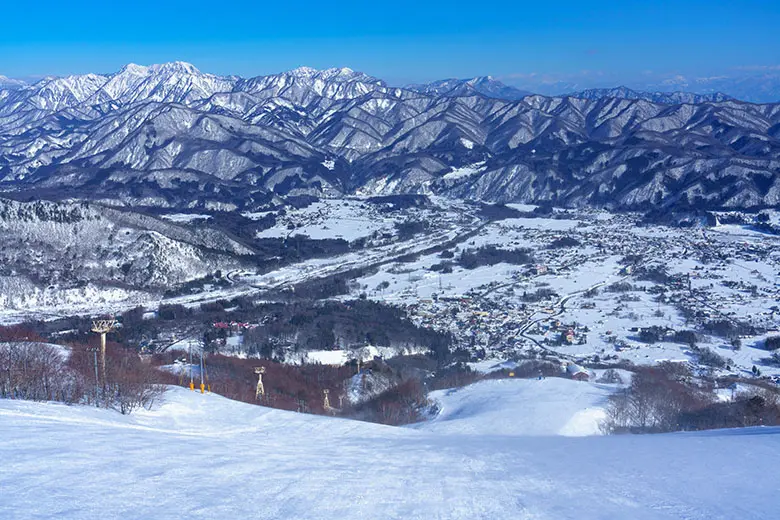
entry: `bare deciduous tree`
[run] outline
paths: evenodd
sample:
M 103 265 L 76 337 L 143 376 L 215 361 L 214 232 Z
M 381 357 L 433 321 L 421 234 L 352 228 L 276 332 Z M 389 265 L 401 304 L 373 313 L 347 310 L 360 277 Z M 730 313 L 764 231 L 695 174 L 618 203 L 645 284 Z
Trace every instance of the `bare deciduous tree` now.
M 160 384 L 160 374 L 155 368 L 142 362 L 134 353 L 123 351 L 114 354 L 107 369 L 108 377 L 106 400 L 107 405 L 125 415 L 130 413 L 139 408 L 151 408 L 157 400 L 161 398 L 165 390 L 165 386 Z
M 77 380 L 64 370 L 66 360 L 61 350 L 54 346 L 39 342 L 21 341 L 0 343 L 0 397 L 43 401 L 54 400 L 73 402 L 81 397 Z

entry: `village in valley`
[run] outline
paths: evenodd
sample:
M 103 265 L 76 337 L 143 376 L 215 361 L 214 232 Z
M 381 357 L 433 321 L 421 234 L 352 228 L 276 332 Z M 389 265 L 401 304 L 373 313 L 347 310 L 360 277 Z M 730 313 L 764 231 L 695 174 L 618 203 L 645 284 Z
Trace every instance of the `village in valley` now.
M 702 357 L 715 363 L 708 368 L 739 375 L 755 374 L 753 367 L 766 374 L 780 373 L 762 342 L 780 329 L 780 252 L 777 247 L 780 237 L 740 224 L 707 225 L 704 220 L 689 221 L 684 227 L 643 224 L 640 214 L 615 214 L 591 210 L 556 210 L 552 215 L 535 218 L 510 218 L 491 223 L 470 239 L 453 248 L 407 261 L 387 264 L 377 272 L 358 280 L 358 293 L 381 302 L 403 306 L 415 323 L 454 334 L 458 346 L 472 362 L 514 359 L 540 355 L 593 364 L 627 362 L 646 365 L 665 360 L 697 363 Z M 529 257 L 522 265 L 486 260 L 486 265 L 464 265 L 458 260 L 471 251 L 484 251 L 489 248 L 526 251 Z
M 780 236 L 753 225 L 757 215 L 731 213 L 713 214 L 662 224 L 647 221 L 642 213 L 618 213 L 589 209 L 546 209 L 542 214 L 536 206 L 507 205 L 505 218 L 481 219 L 477 208 L 436 198 L 431 205 L 402 212 L 354 199 L 339 202 L 326 200 L 289 214 L 274 227 L 263 231 L 265 236 L 304 234 L 313 238 L 342 238 L 361 241 L 365 249 L 345 255 L 295 264 L 258 275 L 246 272 L 233 277 L 239 282 L 249 281 L 265 295 L 282 287 L 290 294 L 301 280 L 337 274 L 350 265 L 348 291 L 325 298 L 332 301 L 367 300 L 402 309 L 414 325 L 452 335 L 455 358 L 485 372 L 527 359 L 560 360 L 561 367 L 651 365 L 664 361 L 682 362 L 712 375 L 773 378 L 780 373 L 780 362 L 764 346 L 766 339 L 780 333 Z M 336 364 L 354 356 L 355 349 L 380 346 L 345 342 L 339 338 L 324 352 L 283 356 L 287 359 L 335 360 Z M 382 346 L 382 357 L 425 351 L 425 345 Z M 228 342 L 234 352 L 243 350 L 240 330 Z M 408 236 L 398 236 L 402 228 L 408 228 Z
M 71 309 L 72 315 L 141 312 L 150 329 L 130 339 L 151 352 L 167 349 L 185 336 L 206 342 L 207 349 L 233 356 L 266 356 L 283 363 L 324 363 L 338 365 L 359 357 L 364 361 L 427 353 L 431 346 L 416 340 L 399 340 L 389 336 L 379 343 L 366 336 L 342 336 L 334 329 L 331 338 L 302 344 L 292 332 L 266 339 L 263 349 L 245 339 L 247 333 L 272 337 L 273 305 L 299 301 L 327 317 L 337 303 L 370 302 L 401 313 L 414 327 L 446 336 L 453 359 L 486 373 L 534 358 L 569 366 L 601 368 L 656 364 L 663 361 L 681 362 L 712 375 L 772 378 L 780 374 L 780 357 L 765 347 L 768 339 L 780 334 L 780 212 L 687 212 L 657 222 L 650 213 L 545 207 L 519 204 L 497 205 L 478 204 L 427 195 L 401 196 L 318 199 L 295 208 L 242 214 L 247 224 L 254 225 L 257 242 L 292 252 L 303 260 L 278 259 L 254 269 L 236 264 L 162 295 L 136 292 L 125 300 L 111 300 L 116 290 L 108 287 L 104 302 L 90 308 L 88 300 Z M 72 334 L 68 320 L 60 331 L 51 311 L 67 317 L 68 306 L 57 301 L 56 291 L 48 291 L 49 308 L 28 297 L 30 307 L 8 306 L 0 315 L 7 324 L 36 318 L 52 323 L 53 335 Z M 211 222 L 211 214 L 170 213 L 160 218 L 194 229 Z M 182 315 L 186 322 L 200 322 L 199 328 L 177 326 Z M 87 283 L 99 303 L 103 289 Z

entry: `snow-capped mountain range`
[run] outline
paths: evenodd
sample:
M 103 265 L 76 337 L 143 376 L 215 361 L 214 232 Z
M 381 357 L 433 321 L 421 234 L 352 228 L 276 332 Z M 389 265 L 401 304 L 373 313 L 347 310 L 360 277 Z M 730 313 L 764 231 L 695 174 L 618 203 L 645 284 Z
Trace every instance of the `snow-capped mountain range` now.
M 27 85 L 25 82 L 20 80 L 9 78 L 3 75 L 0 75 L 0 89 L 8 89 L 8 90 L 20 88 Z
M 0 89 L 0 189 L 54 198 L 78 197 L 152 206 L 208 206 L 258 208 L 271 200 L 298 195 L 436 193 L 455 197 L 502 202 L 551 202 L 564 205 L 596 204 L 624 208 L 643 208 L 658 205 L 689 205 L 736 208 L 780 204 L 780 104 L 749 104 L 719 96 L 640 94 L 624 89 L 584 92 L 573 96 L 551 97 L 525 94 L 489 78 L 451 80 L 410 88 L 392 87 L 380 80 L 344 67 L 319 71 L 304 67 L 278 74 L 247 79 L 207 74 L 184 62 L 150 66 L 128 65 L 115 74 L 94 74 L 44 79 L 34 84 Z
M 642 86 L 646 90 L 657 90 L 667 92 L 677 91 L 694 92 L 703 94 L 723 92 L 735 98 L 751 102 L 763 103 L 780 101 L 780 71 L 775 67 L 759 68 L 756 70 L 746 70 L 739 74 L 729 74 L 704 77 L 692 77 L 680 75 L 676 75 Z
M 450 79 L 437 81 L 426 84 L 414 84 L 407 87 L 409 89 L 426 94 L 435 95 L 463 96 L 479 94 L 483 95 L 487 97 L 508 100 L 519 100 L 533 93 L 513 87 L 506 85 L 490 76 L 468 79 Z
M 611 91 L 615 85 L 624 85 L 632 90 L 643 93 L 661 93 L 670 94 L 681 93 L 699 95 L 716 95 L 721 93 L 732 98 L 754 103 L 771 103 L 780 102 L 780 69 L 776 66 L 764 66 L 729 71 L 721 74 L 705 76 L 659 73 L 647 73 L 638 78 L 631 79 L 615 75 L 594 75 L 586 73 L 559 77 L 538 74 L 510 77 L 513 87 L 522 90 L 550 96 L 557 96 L 589 90 Z
M 589 89 L 569 94 L 570 97 L 586 99 L 595 99 L 610 98 L 640 100 L 663 104 L 696 104 L 714 102 L 732 101 L 735 99 L 725 94 L 718 92 L 707 94 L 699 94 L 679 91 L 675 92 L 666 92 L 660 91 L 650 92 L 638 91 L 622 86 L 609 89 L 603 88 Z

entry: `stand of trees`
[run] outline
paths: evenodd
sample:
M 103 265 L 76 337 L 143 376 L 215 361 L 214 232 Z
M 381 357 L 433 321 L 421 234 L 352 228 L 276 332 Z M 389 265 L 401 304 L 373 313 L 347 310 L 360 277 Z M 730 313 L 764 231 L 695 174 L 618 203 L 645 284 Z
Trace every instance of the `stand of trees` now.
M 780 405 L 776 391 L 762 390 L 752 394 L 737 395 L 733 401 L 722 403 L 714 403 L 699 410 L 682 413 L 679 420 L 684 429 L 693 430 L 742 427 L 780 424 Z
M 458 259 L 458 263 L 465 269 L 474 269 L 478 267 L 485 266 L 494 265 L 502 262 L 515 265 L 528 265 L 534 263 L 534 259 L 531 250 L 526 248 L 508 249 L 500 249 L 494 246 L 490 245 L 474 249 L 464 250 Z
M 293 365 L 283 364 L 269 360 L 241 359 L 217 354 L 207 357 L 207 372 L 212 391 L 229 398 L 255 404 L 259 404 L 285 410 L 324 414 L 323 389 L 329 389 L 331 405 L 336 408 L 339 404 L 338 396 L 343 394 L 344 381 L 355 374 L 356 368 L 351 366 L 307 365 Z M 263 380 L 266 396 L 258 402 L 255 394 L 257 376 L 254 372 L 255 366 L 263 366 L 266 370 Z
M 350 418 L 390 425 L 402 425 L 421 421 L 431 405 L 424 386 L 418 379 L 409 379 L 374 398 L 364 402 L 349 411 Z
M 175 379 L 172 375 L 160 371 L 141 359 L 136 351 L 114 343 L 108 343 L 106 354 L 106 370 L 104 375 L 101 371 L 99 355 L 97 360 L 98 371 L 96 376 L 94 353 L 88 351 L 85 345 L 74 344 L 69 347 L 71 351 L 67 363 L 62 372 L 65 377 L 69 377 L 78 387 L 77 399 L 70 401 L 113 409 L 123 414 L 128 414 L 139 408 L 151 408 L 162 396 L 165 390 L 165 384 L 173 383 Z
M 556 239 L 552 241 L 548 247 L 550 249 L 558 249 L 563 248 L 580 246 L 581 242 L 575 238 L 567 236 L 563 236 Z
M 667 432 L 681 429 L 679 415 L 703 408 L 711 404 L 711 398 L 707 393 L 686 382 L 691 376 L 687 366 L 677 363 L 662 363 L 656 367 L 637 369 L 632 379 L 631 385 L 611 396 L 606 411 L 606 418 L 601 427 L 607 433 L 634 432 Z
M 718 402 L 710 388 L 698 386 L 692 382 L 692 375 L 686 365 L 666 362 L 654 367 L 635 368 L 635 372 L 630 386 L 611 396 L 606 410 L 607 416 L 601 427 L 605 433 L 653 433 L 762 425 L 780 425 L 780 399 L 776 390 L 767 389 L 736 396 L 734 400 L 727 402 Z
M 444 362 L 448 359 L 452 338 L 448 335 L 431 329 L 419 327 L 409 320 L 402 309 L 367 300 L 356 300 L 348 303 L 334 302 L 313 303 L 305 302 L 269 305 L 259 310 L 264 325 L 244 332 L 244 348 L 248 354 L 270 358 L 276 355 L 279 348 L 292 348 L 296 350 L 324 350 L 366 344 L 395 347 L 425 347 Z
M 85 345 L 60 346 L 44 343 L 35 334 L 18 329 L 0 329 L 0 398 L 63 402 L 70 404 L 92 404 L 114 409 L 123 414 L 128 414 L 141 407 L 151 407 L 164 392 L 162 383 L 169 382 L 165 374 L 144 363 L 134 351 L 125 349 L 115 344 L 110 344 L 107 353 L 105 378 L 100 372 L 96 378 L 94 353 L 87 351 Z
M 43 343 L 22 341 L 0 343 L 0 398 L 22 399 L 40 401 L 52 401 L 75 402 L 81 394 L 78 383 L 64 375 L 65 361 L 61 353 L 55 347 Z

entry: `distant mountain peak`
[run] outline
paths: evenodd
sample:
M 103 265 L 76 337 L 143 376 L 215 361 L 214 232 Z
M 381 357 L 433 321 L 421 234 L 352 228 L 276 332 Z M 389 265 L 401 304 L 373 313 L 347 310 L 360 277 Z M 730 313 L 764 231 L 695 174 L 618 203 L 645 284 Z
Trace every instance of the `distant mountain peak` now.
M 301 66 L 296 68 L 289 71 L 289 74 L 293 76 L 309 77 L 314 75 L 319 71 L 316 69 L 311 67 L 305 66 Z
M 477 94 L 487 97 L 498 99 L 503 99 L 513 101 L 521 99 L 531 94 L 530 92 L 521 90 L 503 83 L 490 76 L 481 76 L 468 79 L 456 79 L 454 78 L 436 81 L 426 84 L 417 84 L 409 85 L 405 88 L 418 92 L 431 95 L 457 96 L 468 96 Z
M 383 83 L 379 79 L 347 67 L 331 68 L 321 70 L 306 66 L 302 66 L 281 75 L 285 74 L 299 78 L 313 78 L 322 79 L 328 81 L 360 81 L 374 83 Z
M 341 67 L 339 68 L 332 68 L 326 69 L 325 73 L 326 72 L 330 72 L 341 75 L 352 75 L 356 73 L 353 69 L 346 67 Z
M 21 80 L 14 79 L 0 74 L 0 89 L 14 89 L 21 88 L 27 85 L 27 83 Z
M 126 65 L 120 70 L 118 74 L 148 75 L 151 74 L 201 74 L 200 70 L 193 65 L 189 63 L 181 61 L 174 61 L 165 63 L 146 66 L 130 63 Z
M 479 76 L 465 81 L 466 83 L 474 85 L 475 84 L 489 83 L 493 82 L 498 83 L 505 86 L 504 84 L 497 80 L 493 76 L 487 75 L 489 76 Z
M 146 66 L 140 65 L 133 63 L 129 63 L 121 68 L 118 73 L 120 74 L 125 73 L 142 75 L 148 73 L 149 68 Z

